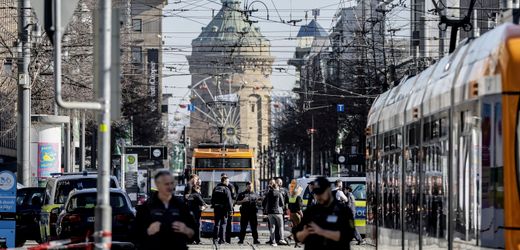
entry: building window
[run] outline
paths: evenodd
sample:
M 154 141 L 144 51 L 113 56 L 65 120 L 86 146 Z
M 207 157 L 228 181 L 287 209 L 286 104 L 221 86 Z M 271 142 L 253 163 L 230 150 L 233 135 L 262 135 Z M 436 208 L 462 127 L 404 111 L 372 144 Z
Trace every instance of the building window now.
M 251 112 L 255 112 L 255 104 L 251 104 Z
M 141 63 L 143 62 L 142 57 L 142 48 L 140 47 L 133 47 L 131 48 L 132 58 L 132 62 L 135 63 Z
M 132 28 L 134 32 L 142 32 L 142 19 L 132 19 Z

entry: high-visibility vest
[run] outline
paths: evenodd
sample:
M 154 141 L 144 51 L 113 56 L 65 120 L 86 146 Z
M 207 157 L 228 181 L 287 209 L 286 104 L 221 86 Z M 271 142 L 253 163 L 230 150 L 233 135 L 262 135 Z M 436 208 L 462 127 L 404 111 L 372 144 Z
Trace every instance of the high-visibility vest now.
M 292 197 L 289 197 L 289 203 L 296 203 L 297 197 L 299 196 L 293 196 L 295 197 L 290 196 Z

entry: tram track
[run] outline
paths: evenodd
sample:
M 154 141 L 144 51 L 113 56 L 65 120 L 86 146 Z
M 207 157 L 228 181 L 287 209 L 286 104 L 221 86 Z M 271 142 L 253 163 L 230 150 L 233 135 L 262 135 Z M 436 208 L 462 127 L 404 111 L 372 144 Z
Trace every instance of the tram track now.
M 238 250 L 238 248 L 243 249 L 249 248 L 253 250 L 259 250 L 259 248 L 250 242 L 246 241 L 244 242 L 247 244 L 243 244 L 241 245 L 236 247 Z M 213 243 L 212 245 L 212 249 L 216 250 L 220 250 L 222 245 L 216 243 Z M 228 249 L 229 245 L 223 245 L 224 247 L 221 249 Z M 235 248 L 234 245 L 233 248 Z

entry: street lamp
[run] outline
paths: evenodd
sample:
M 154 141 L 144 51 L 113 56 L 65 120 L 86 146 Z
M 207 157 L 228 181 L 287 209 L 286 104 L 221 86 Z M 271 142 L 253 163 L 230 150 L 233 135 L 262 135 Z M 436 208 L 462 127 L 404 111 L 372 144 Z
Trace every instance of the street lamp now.
M 317 131 L 314 127 L 314 114 L 311 114 L 311 128 L 307 130 L 307 132 L 311 137 L 311 143 L 310 148 L 311 146 L 310 165 L 310 174 L 312 175 L 314 172 L 314 135 Z M 332 107 L 334 105 L 325 105 L 327 106 L 309 107 L 304 107 L 304 108 L 303 112 L 307 112 L 307 111 L 320 109 Z M 323 168 L 321 168 L 321 175 L 323 175 Z

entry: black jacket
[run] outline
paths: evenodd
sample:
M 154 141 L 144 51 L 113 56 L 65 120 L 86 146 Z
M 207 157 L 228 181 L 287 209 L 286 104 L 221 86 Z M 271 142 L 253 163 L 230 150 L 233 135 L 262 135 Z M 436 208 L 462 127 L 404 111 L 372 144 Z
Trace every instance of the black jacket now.
M 244 200 L 244 198 L 248 198 L 250 200 L 247 202 L 245 202 L 241 204 L 240 211 L 241 213 L 245 212 L 249 213 L 256 214 L 258 210 L 257 207 L 257 201 L 259 197 L 258 196 L 255 192 L 251 192 L 245 191 L 243 192 L 242 192 L 238 195 L 237 202 Z
M 220 183 L 213 189 L 213 195 L 212 193 L 211 204 L 214 209 L 221 209 L 225 211 L 232 212 L 233 210 L 233 202 L 231 192 L 226 184 Z M 225 191 L 225 195 L 223 196 L 217 196 L 215 191 L 220 187 L 224 187 Z
M 176 221 L 180 221 L 185 223 L 188 228 L 195 229 L 195 222 L 193 219 L 184 203 L 179 199 L 173 196 L 172 196 L 167 209 L 164 205 L 161 200 L 160 201 L 156 192 L 147 201 L 145 204 L 137 207 L 137 213 L 135 222 L 136 236 L 135 241 L 137 249 L 188 249 L 187 246 L 188 237 L 183 234 L 173 232 L 171 224 Z M 156 221 L 161 222 L 161 228 L 159 232 L 150 236 L 147 233 L 148 226 Z
M 291 213 L 296 213 L 302 210 L 302 199 L 300 196 L 296 196 L 294 197 L 289 197 L 288 209 L 289 209 Z
M 340 241 L 334 241 L 315 234 L 309 236 L 304 240 L 305 249 L 325 249 L 329 250 L 350 249 L 350 242 L 354 235 L 354 220 L 347 206 L 338 202 L 334 199 L 330 206 L 324 206 L 320 204 L 316 204 L 309 207 L 303 213 L 302 221 L 292 230 L 293 234 L 303 230 L 304 226 L 313 222 L 322 228 L 327 230 L 340 231 Z
M 284 200 L 283 194 L 278 190 L 274 189 L 270 189 L 267 193 L 262 203 L 264 209 L 264 213 L 269 214 L 283 214 Z
M 189 211 L 191 212 L 196 216 L 200 217 L 201 211 L 202 211 L 201 208 L 202 206 L 206 205 L 200 193 L 196 192 L 192 192 L 188 197 L 187 203 Z

